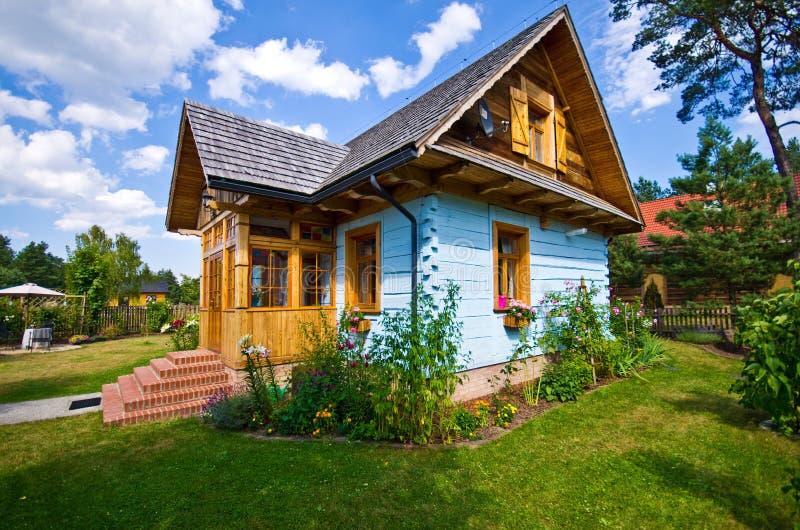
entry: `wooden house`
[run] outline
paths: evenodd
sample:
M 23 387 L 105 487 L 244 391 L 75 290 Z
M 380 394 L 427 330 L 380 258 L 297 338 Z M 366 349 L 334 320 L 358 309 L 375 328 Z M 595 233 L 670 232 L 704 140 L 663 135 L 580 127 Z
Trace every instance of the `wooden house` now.
M 149 303 L 156 302 L 165 302 L 168 292 L 168 286 L 166 281 L 161 280 L 154 282 L 141 282 L 138 296 L 134 297 L 122 297 L 110 300 L 108 305 L 111 307 L 120 306 L 145 306 Z
M 190 101 L 184 102 L 166 221 L 167 230 L 200 235 L 202 248 L 201 345 L 220 353 L 227 366 L 238 367 L 241 359 L 236 343 L 244 333 L 251 333 L 255 342 L 269 346 L 277 363 L 291 363 L 298 351 L 298 325 L 352 304 L 368 316 L 373 332 L 379 331 L 379 313 L 408 306 L 415 281 L 434 294 L 449 279 L 461 285 L 460 317 L 464 323 L 464 352 L 471 352 L 471 369 L 486 368 L 506 361 L 519 333 L 503 324 L 506 299 L 513 298 L 536 304 L 544 291 L 563 288 L 563 281 L 585 279 L 608 285 L 606 244 L 610 236 L 642 230 L 642 217 L 597 88 L 567 9 L 563 6 L 342 146 Z M 493 134 L 479 124 L 493 120 Z

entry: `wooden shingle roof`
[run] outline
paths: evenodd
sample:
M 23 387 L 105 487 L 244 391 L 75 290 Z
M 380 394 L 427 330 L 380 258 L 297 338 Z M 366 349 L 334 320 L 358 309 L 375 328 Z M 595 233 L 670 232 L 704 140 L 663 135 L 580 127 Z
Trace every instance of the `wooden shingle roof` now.
M 332 183 L 352 172 L 408 144 L 415 144 L 419 147 L 419 142 L 435 129 L 463 104 L 464 99 L 479 90 L 517 55 L 522 48 L 529 47 L 564 10 L 558 9 L 474 62 L 347 143 L 349 152 L 333 172 L 323 181 L 323 187 Z
M 253 120 L 196 102 L 187 100 L 185 104 L 186 115 L 193 134 L 199 156 L 206 174 L 231 180 L 307 194 L 312 193 L 350 151 L 347 147 L 292 131 L 278 126 Z

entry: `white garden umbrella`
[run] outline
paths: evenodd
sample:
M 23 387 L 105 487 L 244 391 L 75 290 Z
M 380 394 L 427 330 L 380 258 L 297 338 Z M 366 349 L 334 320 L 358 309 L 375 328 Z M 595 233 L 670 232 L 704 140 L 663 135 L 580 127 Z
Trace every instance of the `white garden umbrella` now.
M 60 292 L 39 286 L 34 283 L 26 283 L 24 284 L 4 289 L 0 289 L 0 297 L 4 296 L 11 297 L 18 297 L 24 299 L 24 322 L 26 328 L 28 324 L 28 313 L 29 299 L 32 297 L 63 297 L 66 295 Z

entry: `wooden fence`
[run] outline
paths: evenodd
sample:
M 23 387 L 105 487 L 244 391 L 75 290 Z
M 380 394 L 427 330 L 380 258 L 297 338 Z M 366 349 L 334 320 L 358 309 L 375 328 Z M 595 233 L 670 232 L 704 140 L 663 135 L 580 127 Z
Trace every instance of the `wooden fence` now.
M 715 333 L 734 329 L 736 325 L 737 315 L 735 311 L 728 307 L 715 309 L 693 308 L 670 308 L 658 309 L 653 312 L 654 324 L 652 330 L 662 336 L 673 336 L 685 330 L 691 330 Z
M 90 330 L 90 334 L 95 334 L 113 324 L 117 324 L 127 333 L 142 333 L 147 331 L 147 308 L 144 306 L 118 306 L 114 307 L 107 307 L 102 310 L 96 323 Z M 170 322 L 179 319 L 184 319 L 191 315 L 199 313 L 200 306 L 195 305 L 178 305 L 170 307 Z

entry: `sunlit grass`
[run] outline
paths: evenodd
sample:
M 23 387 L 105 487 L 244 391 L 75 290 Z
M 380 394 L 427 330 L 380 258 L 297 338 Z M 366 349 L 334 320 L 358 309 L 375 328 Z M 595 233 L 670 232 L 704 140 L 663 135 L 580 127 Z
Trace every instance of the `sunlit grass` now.
M 95 392 L 99 392 L 104 383 L 115 382 L 117 377 L 132 372 L 134 367 L 147 364 L 151 358 L 162 356 L 168 351 L 165 336 L 153 335 L 87 344 L 75 350 L 34 352 L 11 355 L 0 355 L 0 403 L 14 402 Z
M 570 404 L 557 407 L 498 440 L 479 447 L 405 450 L 364 444 L 262 441 L 241 434 L 214 431 L 191 419 L 118 428 L 102 428 L 99 414 L 0 428 L 0 514 L 8 527 L 111 527 L 440 528 L 601 528 L 791 528 L 794 506 L 779 488 L 789 480 L 785 469 L 797 465 L 800 449 L 795 442 L 756 427 L 762 415 L 741 408 L 727 390 L 741 363 L 682 344 L 671 344 L 672 369 L 652 369 L 644 380 L 633 378 L 595 391 Z

